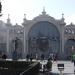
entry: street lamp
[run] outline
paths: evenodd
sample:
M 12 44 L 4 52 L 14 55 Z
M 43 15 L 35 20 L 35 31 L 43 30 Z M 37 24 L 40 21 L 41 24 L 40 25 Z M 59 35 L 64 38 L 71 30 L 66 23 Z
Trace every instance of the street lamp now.
M 19 59 L 18 58 L 17 52 L 18 44 L 18 38 L 16 37 L 14 41 L 14 50 L 12 55 L 12 59 L 15 60 Z

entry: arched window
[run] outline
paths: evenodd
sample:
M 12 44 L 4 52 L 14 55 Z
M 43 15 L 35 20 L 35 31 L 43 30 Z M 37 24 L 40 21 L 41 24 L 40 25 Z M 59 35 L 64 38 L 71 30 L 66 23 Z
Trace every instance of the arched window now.
M 37 52 L 39 55 L 43 53 L 47 55 L 49 55 L 51 53 L 57 53 L 59 51 L 60 47 L 60 35 L 58 30 L 56 26 L 53 24 L 49 22 L 45 21 L 41 21 L 37 23 L 33 26 L 31 28 L 28 34 L 29 40 L 28 46 L 29 50 L 29 51 L 31 54 L 35 54 Z M 35 40 L 29 38 L 34 38 L 35 36 Z

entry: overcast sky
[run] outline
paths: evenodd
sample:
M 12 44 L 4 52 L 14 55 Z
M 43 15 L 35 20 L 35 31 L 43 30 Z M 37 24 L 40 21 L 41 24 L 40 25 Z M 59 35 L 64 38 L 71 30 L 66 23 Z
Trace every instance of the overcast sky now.
M 44 6 L 47 13 L 48 14 L 56 19 L 60 19 L 62 15 L 60 14 L 64 13 L 65 22 L 68 24 L 72 22 L 75 24 L 75 0 L 1 0 L 3 8 L 2 6 L 2 13 L 3 15 L 0 19 L 1 19 L 6 22 L 8 15 L 9 13 L 10 15 L 12 25 L 13 24 L 17 23 L 20 24 L 23 22 L 24 14 L 26 14 L 27 19 L 30 19 L 28 20 L 32 19 L 40 14 L 41 14 L 41 13 L 43 9 Z

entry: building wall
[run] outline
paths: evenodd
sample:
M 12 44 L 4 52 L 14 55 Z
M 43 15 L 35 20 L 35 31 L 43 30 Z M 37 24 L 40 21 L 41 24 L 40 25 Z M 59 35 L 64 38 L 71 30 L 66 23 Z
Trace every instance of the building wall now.
M 28 21 L 28 19 L 24 26 L 25 30 L 25 39 L 26 43 L 25 41 L 26 49 L 25 50 L 26 54 L 29 53 L 28 44 L 28 35 L 32 27 L 33 28 L 37 23 L 42 22 L 44 22 L 45 21 L 53 24 L 57 29 L 60 35 L 60 39 L 59 37 L 60 43 L 60 49 L 59 53 L 63 53 L 64 51 L 64 37 L 63 39 L 64 33 L 64 28 L 65 24 L 63 20 L 62 19 L 58 20 L 57 20 L 50 16 L 46 14 L 42 14 L 38 16 L 33 19 L 34 20 Z
M 19 24 L 14 25 L 14 26 L 9 24 L 9 26 L 6 25 L 8 24 L 1 21 L 0 26 L 0 45 L 1 43 L 0 47 L 0 51 L 5 52 L 6 52 L 6 53 L 9 57 L 10 58 L 11 57 L 12 59 L 12 54 L 15 49 L 13 48 L 15 48 L 14 43 L 14 39 L 15 41 L 16 37 L 19 39 L 17 51 L 19 58 L 25 58 L 27 54 L 31 53 L 30 52 L 29 47 L 29 36 L 31 35 L 29 35 L 31 31 L 36 25 L 37 23 L 42 22 L 47 22 L 52 24 L 57 30 L 59 34 L 60 46 L 59 44 L 60 48 L 59 46 L 60 49 L 58 50 L 59 54 L 58 55 L 61 59 L 64 54 L 65 56 L 66 51 L 67 51 L 65 47 L 67 45 L 65 45 L 67 40 L 72 39 L 74 40 L 75 39 L 75 35 L 73 31 L 75 31 L 75 29 L 74 25 L 65 26 L 65 23 L 63 18 L 59 19 L 60 20 L 55 19 L 47 14 L 43 14 L 42 12 L 42 14 L 38 16 L 31 20 L 29 20 L 25 19 L 22 27 L 22 25 L 17 25 Z M 40 52 L 38 53 L 45 54 L 45 52 L 38 51 Z M 67 29 L 71 29 L 67 31 L 69 33 L 66 33 L 66 27 Z M 50 34 L 54 33 L 52 32 L 54 31 L 50 32 Z M 8 28 L 9 30 L 9 34 L 8 33 Z M 9 36 L 9 39 L 6 38 L 8 38 L 8 34 Z M 47 53 L 49 53 L 48 51 Z M 35 31 L 34 32 L 35 34 Z M 53 45 L 54 47 L 54 44 Z M 74 48 L 74 45 L 73 46 Z

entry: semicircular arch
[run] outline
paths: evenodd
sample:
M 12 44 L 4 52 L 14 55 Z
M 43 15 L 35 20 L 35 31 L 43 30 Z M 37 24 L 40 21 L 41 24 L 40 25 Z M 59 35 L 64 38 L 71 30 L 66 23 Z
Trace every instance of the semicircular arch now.
M 43 53 L 46 55 L 49 55 L 51 53 L 57 53 L 60 49 L 60 35 L 59 31 L 55 25 L 47 21 L 41 21 L 37 23 L 31 27 L 28 33 L 28 45 L 29 51 L 30 53 L 34 53 L 35 55 L 36 51 L 39 55 Z M 39 42 L 37 41 L 40 40 Z

